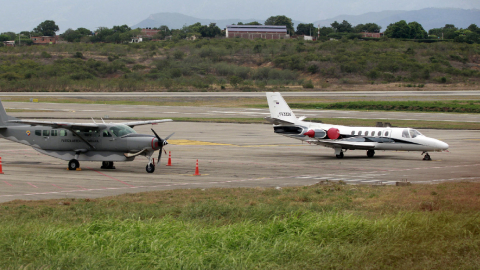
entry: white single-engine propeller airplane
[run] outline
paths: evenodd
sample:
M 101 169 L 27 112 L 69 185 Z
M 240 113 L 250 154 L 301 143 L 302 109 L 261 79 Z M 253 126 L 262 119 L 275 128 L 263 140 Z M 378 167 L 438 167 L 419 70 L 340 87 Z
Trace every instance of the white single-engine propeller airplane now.
M 146 167 L 147 173 L 153 173 L 155 169 L 153 154 L 157 149 L 159 152 L 157 163 L 160 162 L 163 147 L 169 143 L 167 141 L 173 134 L 164 139 L 160 138 L 152 128 L 154 135 L 137 134 L 133 127 L 140 125 L 154 124 L 173 121 L 171 119 L 117 123 L 78 123 L 23 120 L 7 115 L 2 103 L 0 101 L 0 137 L 12 141 L 30 146 L 40 153 L 64 160 L 68 160 L 68 170 L 75 170 L 80 167 L 79 161 L 102 161 L 102 169 L 115 169 L 114 162 L 133 161 L 136 156 L 145 156 L 149 161 Z
M 440 151 L 444 151 L 448 149 L 449 145 L 439 140 L 427 137 L 423 135 L 415 129 L 407 128 L 375 127 L 353 127 L 309 122 L 303 121 L 305 117 L 297 118 L 279 92 L 267 92 L 266 94 L 271 116 L 264 118 L 274 125 L 274 132 L 278 134 L 297 139 L 310 143 L 320 145 L 334 149 L 337 158 L 344 158 L 344 153 L 348 150 L 365 150 L 368 157 L 373 157 L 376 150 L 415 151 L 421 151 L 424 156 L 424 160 L 431 160 L 430 156 L 427 152 Z

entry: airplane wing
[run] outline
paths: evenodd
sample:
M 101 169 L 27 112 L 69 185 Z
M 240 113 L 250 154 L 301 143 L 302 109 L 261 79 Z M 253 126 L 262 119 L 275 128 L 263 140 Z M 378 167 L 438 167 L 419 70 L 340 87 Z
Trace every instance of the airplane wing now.
M 105 127 L 105 124 L 101 123 L 82 123 L 60 122 L 45 121 L 27 120 L 11 120 L 7 122 L 14 123 L 26 124 L 34 126 L 49 126 L 55 128 L 75 129 L 90 128 L 96 128 L 100 129 Z M 117 123 L 122 124 L 132 127 L 140 125 L 154 124 L 174 121 L 170 119 L 164 119 L 162 120 L 157 120 L 141 121 L 129 122 Z
M 28 120 L 11 120 L 7 122 L 13 123 L 28 124 L 28 125 L 37 126 L 49 126 L 55 128 L 75 129 L 80 128 L 100 128 L 106 126 L 102 124 L 92 123 L 82 123 L 60 122 L 44 121 Z
M 171 119 L 165 119 L 161 120 L 157 120 L 143 121 L 130 122 L 120 123 L 126 125 L 133 128 L 135 126 L 143 125 L 154 124 L 166 122 L 170 122 L 174 120 Z
M 375 148 L 376 142 L 356 142 L 341 140 L 312 140 L 312 143 L 314 143 L 318 145 L 321 145 L 332 148 L 338 148 L 354 150 L 358 149 L 359 150 L 368 150 L 373 149 Z
M 362 150 L 367 150 L 374 149 L 377 144 L 382 143 L 394 143 L 394 140 L 389 138 L 371 137 L 355 136 L 357 137 L 353 137 L 336 140 L 313 139 L 307 140 L 307 142 L 325 146 L 327 147 L 336 148 L 348 149 L 353 150 L 357 149 Z

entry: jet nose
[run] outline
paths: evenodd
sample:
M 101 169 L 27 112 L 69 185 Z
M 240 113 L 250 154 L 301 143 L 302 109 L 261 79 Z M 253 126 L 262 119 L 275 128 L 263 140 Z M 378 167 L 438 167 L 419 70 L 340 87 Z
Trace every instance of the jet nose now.
M 437 147 L 438 147 L 442 150 L 447 150 L 449 147 L 450 146 L 446 143 L 441 141 L 437 141 Z

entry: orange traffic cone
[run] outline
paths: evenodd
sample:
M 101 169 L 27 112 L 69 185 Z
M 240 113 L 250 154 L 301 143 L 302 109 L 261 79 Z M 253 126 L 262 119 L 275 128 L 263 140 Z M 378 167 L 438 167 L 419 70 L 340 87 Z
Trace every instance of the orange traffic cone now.
M 169 151 L 169 155 L 168 162 L 166 166 L 172 166 L 171 159 L 171 151 Z
M 197 159 L 196 163 L 196 167 L 194 176 L 200 176 L 201 174 L 199 172 L 198 159 Z
M 4 174 L 3 171 L 1 159 L 1 156 L 0 158 L 0 174 Z

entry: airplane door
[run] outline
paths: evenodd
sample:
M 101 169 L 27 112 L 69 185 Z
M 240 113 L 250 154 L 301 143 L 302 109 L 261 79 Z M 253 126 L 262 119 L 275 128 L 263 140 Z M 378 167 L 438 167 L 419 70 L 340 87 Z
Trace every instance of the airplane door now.
M 118 146 L 121 142 L 119 141 L 117 137 L 114 136 L 111 132 L 106 129 L 101 132 L 101 137 L 102 143 L 101 143 L 103 151 L 104 150 L 109 151 L 113 151 L 117 150 Z

